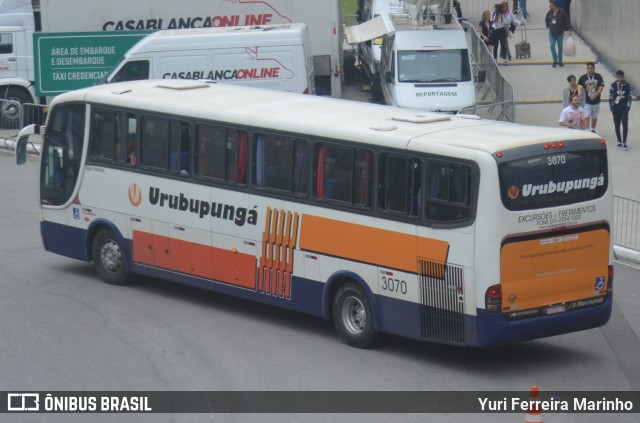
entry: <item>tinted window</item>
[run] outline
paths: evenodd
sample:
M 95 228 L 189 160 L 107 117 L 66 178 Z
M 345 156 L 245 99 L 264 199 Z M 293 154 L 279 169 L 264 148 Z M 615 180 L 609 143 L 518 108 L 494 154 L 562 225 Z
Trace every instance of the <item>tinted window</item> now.
M 248 137 L 245 131 L 211 125 L 198 125 L 197 131 L 198 153 L 198 172 L 200 176 L 222 180 L 233 183 L 246 184 L 248 153 Z
M 92 159 L 127 163 L 133 166 L 136 164 L 137 146 L 137 120 L 134 114 L 105 109 L 94 108 L 92 114 L 90 154 Z
M 167 168 L 169 133 L 169 121 L 165 118 L 146 116 L 142 120 L 142 164 L 146 166 L 166 170 Z
M 501 197 L 506 208 L 510 210 L 524 210 L 563 205 L 600 198 L 606 192 L 608 184 L 607 176 L 608 172 L 606 150 L 586 150 L 584 151 L 566 151 L 532 157 L 507 162 L 499 164 Z
M 309 162 L 309 141 L 268 134 L 257 134 L 255 143 L 256 171 L 256 186 L 275 190 L 304 195 L 308 194 Z
M 430 220 L 441 222 L 447 221 L 452 222 L 464 220 L 470 217 L 471 213 L 471 169 L 468 165 L 436 160 L 430 160 L 427 164 L 426 216 Z
M 410 216 L 419 216 L 421 181 L 422 177 L 420 160 L 414 157 L 400 156 L 389 154 L 382 154 L 380 157 L 380 180 L 379 207 L 387 211 L 404 214 Z
M 370 151 L 352 147 L 345 147 L 332 144 L 318 144 L 316 158 L 316 196 L 323 199 L 352 204 L 352 205 L 370 207 L 372 203 L 373 167 L 373 156 Z

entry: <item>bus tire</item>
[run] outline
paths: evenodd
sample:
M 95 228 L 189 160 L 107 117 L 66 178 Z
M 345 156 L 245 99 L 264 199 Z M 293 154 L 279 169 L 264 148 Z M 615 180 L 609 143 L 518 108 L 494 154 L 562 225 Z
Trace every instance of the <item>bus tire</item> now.
M 355 283 L 351 282 L 340 287 L 335 296 L 333 303 L 333 313 L 332 315 L 337 332 L 341 339 L 349 345 L 358 348 L 368 348 L 377 344 L 379 337 L 374 328 L 373 309 L 363 289 Z
M 126 270 L 125 259 L 123 249 L 115 233 L 110 229 L 105 228 L 98 231 L 93 240 L 92 247 L 92 255 L 94 267 L 97 273 L 105 282 L 115 285 L 125 285 L 129 281 L 130 273 Z

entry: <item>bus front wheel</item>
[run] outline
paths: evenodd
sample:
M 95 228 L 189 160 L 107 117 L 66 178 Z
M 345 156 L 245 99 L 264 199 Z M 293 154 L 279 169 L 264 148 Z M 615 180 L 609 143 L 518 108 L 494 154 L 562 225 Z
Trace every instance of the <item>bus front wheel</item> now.
M 339 288 L 336 294 L 333 304 L 333 318 L 336 329 L 341 339 L 349 345 L 358 348 L 368 348 L 374 346 L 378 341 L 379 337 L 374 328 L 373 315 L 373 310 L 369 301 L 363 289 L 355 283 L 351 282 Z
M 118 239 L 112 230 L 104 228 L 100 230 L 94 238 L 92 246 L 92 255 L 94 267 L 99 276 L 107 283 L 115 285 L 123 285 L 127 283 L 130 275 L 126 268 L 124 261 L 125 260 L 123 249 Z

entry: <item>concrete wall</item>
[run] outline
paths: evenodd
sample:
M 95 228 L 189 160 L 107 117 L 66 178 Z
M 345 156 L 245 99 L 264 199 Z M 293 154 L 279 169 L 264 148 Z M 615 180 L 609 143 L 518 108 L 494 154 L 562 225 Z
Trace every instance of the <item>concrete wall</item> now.
M 636 0 L 573 0 L 571 4 L 571 17 L 574 27 L 586 42 L 593 46 L 599 57 L 603 60 L 614 70 L 624 69 L 626 80 L 632 84 L 636 92 L 640 91 L 640 2 Z

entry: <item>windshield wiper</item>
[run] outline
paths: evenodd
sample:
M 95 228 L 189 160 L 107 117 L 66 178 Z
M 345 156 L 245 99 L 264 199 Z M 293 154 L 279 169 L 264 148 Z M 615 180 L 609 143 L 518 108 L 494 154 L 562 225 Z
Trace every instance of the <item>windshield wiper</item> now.
M 451 78 L 451 77 L 449 78 L 442 78 L 426 81 L 422 81 L 425 82 L 431 83 L 446 82 L 459 82 L 459 80 L 455 78 Z

